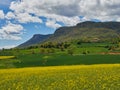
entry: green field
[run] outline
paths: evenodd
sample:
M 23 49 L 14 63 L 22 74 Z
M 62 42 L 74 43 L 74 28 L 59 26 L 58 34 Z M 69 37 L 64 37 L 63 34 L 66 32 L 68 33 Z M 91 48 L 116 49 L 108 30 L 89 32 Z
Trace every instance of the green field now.
M 61 55 L 52 54 L 46 55 L 35 54 L 31 54 L 29 55 L 22 55 L 15 57 L 17 58 L 12 59 L 0 60 L 0 68 L 14 68 L 29 67 L 45 66 L 56 66 L 71 65 L 85 65 L 100 64 L 119 64 L 120 62 L 120 55 L 77 55 L 75 56 L 59 54 Z
M 75 43 L 72 43 L 70 47 L 66 48 L 65 48 L 61 50 L 61 48 L 39 48 L 23 49 L 12 49 L 4 50 L 0 51 L 0 68 L 15 68 L 30 67 L 47 66 L 52 66 L 75 65 L 84 65 L 101 64 L 116 64 L 120 63 L 120 53 L 120 48 L 116 46 L 118 45 L 117 44 L 105 43 L 82 43 L 79 45 L 74 42 Z M 112 52 L 118 52 L 119 54 L 111 55 L 108 54 Z M 69 54 L 68 51 L 70 48 L 72 51 L 72 55 Z M 10 56 L 13 56 L 11 59 Z M 52 53 L 51 51 L 52 49 Z M 4 60 L 3 58 L 4 56 Z
M 120 86 L 120 64 L 110 64 L 106 65 L 105 64 L 101 65 L 84 65 L 70 66 L 66 66 L 48 67 L 43 67 L 29 68 L 11 69 L 4 69 L 0 70 L 0 90 L 119 90 Z

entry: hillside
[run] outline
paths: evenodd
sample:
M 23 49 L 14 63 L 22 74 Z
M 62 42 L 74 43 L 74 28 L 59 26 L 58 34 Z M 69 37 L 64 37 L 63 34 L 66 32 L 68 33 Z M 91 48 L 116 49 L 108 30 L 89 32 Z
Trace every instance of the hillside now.
M 86 22 L 80 23 L 75 26 L 69 27 L 61 27 L 57 29 L 54 33 L 55 34 L 49 35 L 44 35 L 38 34 L 34 35 L 31 39 L 24 43 L 18 46 L 19 47 L 25 47 L 36 44 L 42 43 L 43 41 L 46 42 L 62 42 L 75 40 L 79 40 L 83 42 L 99 42 L 114 41 L 119 40 L 120 36 L 120 22 L 94 22 L 88 21 Z
M 119 39 L 120 31 L 120 23 L 118 22 L 92 22 L 88 21 L 86 22 L 80 23 L 75 26 L 71 27 L 62 27 L 56 30 L 55 33 L 52 35 L 53 36 L 46 41 L 51 41 L 60 42 L 74 40 L 80 40 L 84 42 L 90 41 L 91 42 L 95 42 L 110 41 L 114 39 Z
M 42 42 L 46 40 L 46 38 L 47 40 L 49 36 L 50 38 L 51 34 L 46 35 L 36 34 L 31 38 L 31 39 L 22 44 L 18 46 L 20 48 L 30 46 L 34 44 L 37 44 Z

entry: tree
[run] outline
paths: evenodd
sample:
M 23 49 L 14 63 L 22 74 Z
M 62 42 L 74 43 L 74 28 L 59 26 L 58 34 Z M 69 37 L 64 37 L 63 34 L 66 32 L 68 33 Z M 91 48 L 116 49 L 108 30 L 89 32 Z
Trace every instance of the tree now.
M 73 55 L 74 54 L 74 50 L 72 49 L 68 49 L 67 53 L 68 51 L 68 54 Z
M 65 50 L 67 48 L 72 44 L 65 42 L 64 45 Z
M 76 46 L 73 45 L 69 47 L 67 51 L 68 54 L 73 55 L 76 49 Z
M 115 46 L 111 46 L 107 49 L 110 50 L 115 50 L 116 47 Z
M 86 55 L 88 53 L 85 49 L 85 51 L 83 51 L 83 54 Z
M 40 51 L 41 54 L 44 54 L 46 52 L 44 48 L 41 48 Z
M 52 48 L 50 48 L 45 51 L 49 54 L 50 53 L 54 53 L 55 50 Z
M 52 47 L 50 50 L 50 53 L 54 53 L 55 51 L 54 47 L 53 49 Z
M 78 40 L 76 41 L 78 45 L 81 45 L 82 41 L 80 40 Z
M 35 51 L 33 50 L 31 50 L 31 54 L 35 54 Z

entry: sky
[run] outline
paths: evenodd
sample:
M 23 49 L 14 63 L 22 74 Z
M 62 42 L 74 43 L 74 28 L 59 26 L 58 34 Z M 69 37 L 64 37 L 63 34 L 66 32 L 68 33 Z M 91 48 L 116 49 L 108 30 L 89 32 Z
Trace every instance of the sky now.
M 73 26 L 79 23 L 86 21 L 98 21 L 102 22 L 111 21 L 115 21 L 119 22 L 120 20 L 120 0 L 0 0 L 0 49 L 3 48 L 11 48 L 17 46 L 22 43 L 26 41 L 31 38 L 34 34 L 52 34 L 58 28 L 64 26 Z

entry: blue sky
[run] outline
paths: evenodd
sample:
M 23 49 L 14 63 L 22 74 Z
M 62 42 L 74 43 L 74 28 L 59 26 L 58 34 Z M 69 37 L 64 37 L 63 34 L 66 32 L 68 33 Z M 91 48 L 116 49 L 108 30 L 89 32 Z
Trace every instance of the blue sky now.
M 14 47 L 24 42 L 29 39 L 35 34 L 49 34 L 54 33 L 54 31 L 58 28 L 62 26 L 73 26 L 77 24 L 78 23 L 86 21 L 103 21 L 101 22 L 108 21 L 120 21 L 120 1 L 118 0 L 92 0 L 92 3 L 91 0 L 0 0 L 0 49 L 3 48 L 9 48 Z

